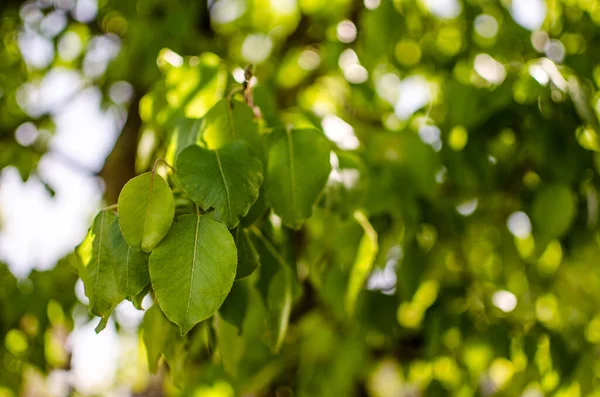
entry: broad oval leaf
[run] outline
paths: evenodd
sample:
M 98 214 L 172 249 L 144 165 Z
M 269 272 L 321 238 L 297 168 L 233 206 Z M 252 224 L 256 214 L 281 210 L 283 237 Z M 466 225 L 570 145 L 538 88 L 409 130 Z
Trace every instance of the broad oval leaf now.
M 215 218 L 223 222 L 232 228 L 238 225 L 240 217 L 246 215 L 253 203 L 257 200 L 260 187 L 263 181 L 263 169 L 262 162 L 253 152 L 248 143 L 239 140 L 228 144 L 218 149 L 210 150 L 194 145 L 187 148 L 181 152 L 177 159 L 177 178 L 183 188 L 194 202 L 195 202 L 204 210 L 215 208 Z
M 113 265 L 112 247 L 109 230 L 117 223 L 117 217 L 112 211 L 102 210 L 95 218 L 91 227 L 84 241 L 78 246 L 77 251 L 81 261 L 80 276 L 83 282 L 86 295 L 89 299 L 89 313 L 103 318 L 97 327 L 95 332 L 99 332 L 104 329 L 112 311 L 117 304 L 123 300 L 123 296 L 119 293 Z
M 268 168 L 266 173 L 265 182 L 266 197 L 276 214 L 280 216 L 284 224 L 295 229 L 299 228 L 304 220 L 311 216 L 313 208 L 325 186 L 331 170 L 330 159 L 330 145 L 317 129 L 289 129 L 273 131 L 271 138 L 272 143 L 268 153 Z
M 173 195 L 166 181 L 159 174 L 148 172 L 131 179 L 123 188 L 118 199 L 119 223 L 123 237 L 129 246 L 149 253 L 164 238 L 172 224 L 175 208 Z
M 226 226 L 209 216 L 182 215 L 175 223 L 161 244 L 152 251 L 149 261 L 150 277 L 159 305 L 167 317 L 180 327 L 182 334 L 186 334 L 196 324 L 214 314 L 221 305 L 232 287 L 236 272 L 237 254 L 234 240 Z
M 201 141 L 211 150 L 218 149 L 231 142 L 237 139 L 242 139 L 249 143 L 256 154 L 262 159 L 264 151 L 261 137 L 258 131 L 258 126 L 254 120 L 254 115 L 252 111 L 245 103 L 226 98 L 220 101 L 207 112 L 203 119 L 200 132 Z
M 345 300 L 346 311 L 353 316 L 357 299 L 371 271 L 378 252 L 378 239 L 377 232 L 374 230 L 366 216 L 362 212 L 356 211 L 354 216 L 357 221 L 363 228 L 364 234 L 360 241 L 355 261 L 351 271 L 347 290 Z
M 118 221 L 113 221 L 110 227 L 109 234 L 109 239 L 113 260 L 113 266 L 116 278 L 118 290 L 127 300 L 134 301 L 137 295 L 141 294 L 150 281 L 148 269 L 148 260 L 149 254 L 142 251 L 130 247 L 126 242 L 122 235 Z

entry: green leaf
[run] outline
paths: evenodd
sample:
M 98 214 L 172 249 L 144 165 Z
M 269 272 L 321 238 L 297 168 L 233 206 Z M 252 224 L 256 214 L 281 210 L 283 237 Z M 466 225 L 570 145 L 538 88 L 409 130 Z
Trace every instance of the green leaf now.
M 264 154 L 264 150 L 261 136 L 258 131 L 258 126 L 255 122 L 253 112 L 245 103 L 225 98 L 220 101 L 210 109 L 203 119 L 200 134 L 200 138 L 207 148 L 212 150 L 220 148 L 227 144 L 232 142 L 237 139 L 242 139 L 249 143 L 255 153 L 262 159 Z
M 237 328 L 238 334 L 242 332 L 242 328 L 244 321 L 248 304 L 249 296 L 249 286 L 247 282 L 242 280 L 234 282 L 234 283 L 232 288 L 220 309 L 219 308 L 219 313 L 224 320 Z
M 290 316 L 293 297 L 292 289 L 293 275 L 291 269 L 273 245 L 262 233 L 258 228 L 252 228 L 257 238 L 257 248 L 261 258 L 261 263 L 259 277 L 256 285 L 265 303 L 267 316 L 266 320 L 267 332 L 267 339 L 273 352 L 279 351 L 287 331 Z
M 176 326 L 167 319 L 156 303 L 145 312 L 142 324 L 143 332 L 143 340 L 146 347 L 149 368 L 152 373 L 156 373 L 161 355 L 166 351 L 169 343 L 177 338 L 178 334 L 178 330 Z
M 331 170 L 329 142 L 315 129 L 291 129 L 286 130 L 277 130 L 271 134 L 271 146 L 268 153 L 268 167 L 265 180 L 266 197 L 276 214 L 280 216 L 285 225 L 296 229 L 300 227 L 303 221 L 311 216 L 313 207 L 324 188 Z
M 161 244 L 152 251 L 149 261 L 150 277 L 159 305 L 167 317 L 181 328 L 181 334 L 186 334 L 194 325 L 214 314 L 221 305 L 232 287 L 236 272 L 237 254 L 233 238 L 226 226 L 209 216 L 182 215 L 175 223 Z
M 575 197 L 569 186 L 565 184 L 556 183 L 544 187 L 536 196 L 533 203 L 532 212 L 532 219 L 537 230 L 540 234 L 550 239 L 562 237 L 570 228 L 577 212 Z
M 123 300 L 123 296 L 119 293 L 113 265 L 112 246 L 109 232 L 112 225 L 117 222 L 117 217 L 112 211 L 102 210 L 95 218 L 86 238 L 77 249 L 81 262 L 80 276 L 84 284 L 85 293 L 89 300 L 89 313 L 102 317 L 101 321 L 97 327 L 96 332 L 103 330 L 114 307 Z
M 238 259 L 236 275 L 236 280 L 244 278 L 253 273 L 259 265 L 259 256 L 254 245 L 250 239 L 246 230 L 238 226 L 232 233 L 233 234 L 237 249 Z
M 148 260 L 149 254 L 142 251 L 129 247 L 121 233 L 119 222 L 115 220 L 111 223 L 108 235 L 109 241 L 111 248 L 111 255 L 113 259 L 113 265 L 119 293 L 126 299 L 133 301 L 135 297 L 143 291 L 150 281 L 148 269 Z
M 219 149 L 210 150 L 194 145 L 183 150 L 177 159 L 177 178 L 183 188 L 191 198 L 204 210 L 215 209 L 215 218 L 223 222 L 232 228 L 238 224 L 240 217 L 247 214 L 251 206 L 258 199 L 259 189 L 263 180 L 263 164 L 253 152 L 248 143 L 239 140 L 228 144 Z
M 265 196 L 264 185 L 261 185 L 258 198 L 257 199 L 248 212 L 240 221 L 243 226 L 247 227 L 255 223 L 262 218 L 267 211 L 268 207 Z
M 159 175 L 153 172 L 147 172 L 132 179 L 124 186 L 119 196 L 118 201 L 119 224 L 124 238 L 130 247 L 149 252 L 157 246 L 167 233 L 172 224 L 175 208 L 173 195 L 166 181 Z
M 142 306 L 144 298 L 147 296 L 151 288 L 151 283 L 148 283 L 144 289 L 138 294 L 133 298 L 132 302 L 135 308 L 139 310 L 144 310 L 143 306 Z M 147 261 L 146 264 L 147 266 Z
M 180 152 L 189 146 L 198 143 L 199 132 L 202 124 L 202 119 L 190 119 L 184 118 L 177 121 L 171 133 L 165 156 L 165 160 L 170 164 L 174 164 Z
M 346 311 L 353 316 L 357 299 L 371 271 L 378 252 L 378 237 L 376 232 L 371 225 L 367 217 L 362 212 L 358 211 L 353 215 L 365 232 L 360 242 L 357 255 L 353 266 L 351 272 L 345 299 Z

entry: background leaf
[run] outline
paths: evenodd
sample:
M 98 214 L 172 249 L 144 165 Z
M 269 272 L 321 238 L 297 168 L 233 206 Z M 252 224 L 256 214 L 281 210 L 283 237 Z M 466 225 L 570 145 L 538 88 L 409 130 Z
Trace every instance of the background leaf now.
M 371 271 L 378 252 L 378 237 L 376 231 L 374 230 L 365 214 L 357 211 L 354 215 L 356 221 L 360 224 L 364 231 L 364 235 L 361 239 L 354 264 L 351 270 L 345 300 L 345 305 L 346 309 L 349 314 L 354 314 L 356 302 L 361 291 Z
M 248 235 L 248 231 L 238 226 L 237 228 L 232 231 L 237 248 L 238 260 L 236 275 L 236 280 L 247 277 L 254 272 L 259 265 L 259 256 L 254 245 Z
M 275 213 L 281 217 L 284 224 L 295 229 L 299 228 L 304 220 L 312 215 L 312 209 L 324 187 L 331 170 L 329 142 L 315 129 L 280 129 L 273 132 L 269 138 L 271 143 L 268 153 L 268 167 L 265 179 L 266 198 L 272 207 Z

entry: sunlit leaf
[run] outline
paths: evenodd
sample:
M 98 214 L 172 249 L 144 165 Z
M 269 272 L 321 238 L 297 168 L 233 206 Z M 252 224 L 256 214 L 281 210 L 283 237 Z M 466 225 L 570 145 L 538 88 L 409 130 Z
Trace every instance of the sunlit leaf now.
M 364 234 L 361 239 L 355 261 L 351 271 L 346 294 L 345 301 L 346 310 L 350 314 L 354 313 L 357 299 L 373 267 L 374 262 L 378 252 L 378 239 L 377 234 L 369 222 L 367 217 L 361 212 L 355 212 L 354 217 L 364 230 Z
M 123 187 L 118 200 L 119 223 L 123 236 L 130 247 L 149 252 L 162 240 L 167 233 L 173 220 L 175 207 L 173 195 L 168 185 L 162 177 L 154 172 L 148 172 L 132 179 Z
M 227 98 L 220 101 L 214 106 L 210 110 L 203 119 L 200 131 L 200 141 L 204 143 L 209 150 L 218 149 L 229 143 L 237 139 L 242 139 L 249 143 L 257 156 L 262 159 L 264 150 L 261 137 L 258 131 L 258 127 L 254 120 L 254 115 L 251 109 L 245 103 Z

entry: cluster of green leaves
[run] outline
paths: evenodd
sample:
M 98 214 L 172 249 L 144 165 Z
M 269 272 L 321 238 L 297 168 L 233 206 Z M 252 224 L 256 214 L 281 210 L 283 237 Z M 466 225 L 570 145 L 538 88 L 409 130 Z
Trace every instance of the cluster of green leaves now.
M 160 160 L 156 161 L 153 169 L 130 180 L 122 189 L 116 208 L 104 209 L 96 216 L 85 240 L 76 250 L 81 260 L 79 272 L 89 299 L 90 313 L 103 318 L 95 330 L 102 331 L 115 306 L 125 298 L 141 309 L 141 300 L 150 292 L 160 308 L 147 312 L 143 331 L 151 336 L 147 341 L 153 341 L 167 324 L 159 324 L 163 315 L 178 326 L 182 337 L 204 320 L 211 319 L 221 307 L 221 317 L 240 328 L 244 319 L 248 284 L 242 281 L 259 270 L 257 288 L 262 294 L 268 317 L 267 328 L 273 351 L 277 351 L 282 343 L 291 311 L 293 277 L 291 268 L 265 233 L 270 208 L 279 222 L 292 229 L 299 229 L 311 215 L 326 186 L 331 170 L 330 158 L 333 145 L 315 128 L 279 128 L 268 130 L 261 127 L 250 106 L 231 95 L 212 104 L 202 119 L 196 121 L 186 118 L 179 122 L 192 128 L 181 127 L 174 130 L 169 149 L 176 154 L 174 168 L 166 163 L 170 185 L 157 171 Z M 368 234 L 361 248 L 348 299 L 348 310 L 352 311 L 357 297 L 370 271 L 376 251 L 376 235 L 365 216 L 358 214 Z M 187 96 L 187 109 L 192 113 L 207 105 L 199 99 L 212 89 L 209 85 L 199 85 L 200 89 Z M 156 366 L 157 351 L 161 354 L 173 340 L 158 340 L 158 346 L 148 346 L 151 368 Z M 202 63 L 188 68 L 189 73 L 198 73 L 202 82 L 206 72 Z M 187 83 L 189 75 L 184 74 L 176 81 L 180 84 Z M 170 82 L 170 73 L 183 73 L 178 69 L 167 72 L 165 83 Z M 174 107 L 183 108 L 176 100 Z M 248 86 L 245 95 L 252 95 Z
M 454 17 L 436 17 L 425 1 L 300 0 L 281 7 L 279 2 L 260 0 L 214 2 L 210 20 L 198 1 L 102 1 L 97 22 L 90 25 L 94 35 L 119 36 L 122 52 L 96 83 L 106 89 L 117 80 L 130 81 L 139 97 L 140 138 L 134 154 L 139 175 L 126 185 L 116 208 L 100 212 L 79 250 L 79 269 L 93 313 L 102 317 L 101 329 L 117 302 L 129 298 L 137 307 L 149 292 L 155 304 L 146 310 L 141 332 L 152 372 L 166 362 L 173 382 L 196 395 L 270 394 L 312 396 L 368 394 L 377 397 L 404 395 L 514 395 L 597 396 L 600 385 L 596 351 L 600 343 L 600 290 L 598 213 L 600 161 L 599 95 L 600 79 L 600 7 L 591 0 L 546 1 L 547 17 L 539 31 L 531 33 L 513 21 L 510 2 L 482 0 L 459 2 L 463 12 Z M 257 66 L 253 98 L 228 82 L 228 74 L 247 62 L 248 46 L 259 39 L 272 53 Z M 332 119 L 355 134 L 357 148 L 345 151 L 324 139 L 319 129 Z M 428 86 L 428 101 L 409 115 L 396 109 L 410 93 L 397 91 L 417 81 Z M 338 30 L 350 21 L 357 31 L 354 39 L 337 40 Z M 6 33 L 2 45 L 15 47 L 14 35 Z M 224 5 L 236 3 L 235 13 L 225 14 Z M 173 169 L 151 163 L 162 157 Z

